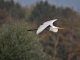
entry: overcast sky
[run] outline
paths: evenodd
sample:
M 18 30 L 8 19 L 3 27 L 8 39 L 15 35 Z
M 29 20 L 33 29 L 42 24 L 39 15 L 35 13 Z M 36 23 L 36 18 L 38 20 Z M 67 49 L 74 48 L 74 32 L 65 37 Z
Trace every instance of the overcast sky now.
M 48 0 L 49 3 L 52 4 L 59 6 L 64 6 L 65 8 L 65 6 L 69 7 L 73 8 L 72 7 L 76 10 L 79 11 L 80 9 L 80 0 Z M 15 0 L 13 1 L 18 2 L 22 4 L 23 6 L 28 5 L 35 4 L 37 0 Z M 44 1 L 46 0 L 42 0 Z

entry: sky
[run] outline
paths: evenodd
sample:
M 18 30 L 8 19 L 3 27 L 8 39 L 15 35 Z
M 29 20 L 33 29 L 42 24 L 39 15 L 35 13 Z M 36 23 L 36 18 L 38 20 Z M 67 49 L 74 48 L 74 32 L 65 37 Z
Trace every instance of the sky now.
M 70 7 L 74 9 L 75 10 L 80 12 L 79 9 L 80 11 L 80 0 L 48 0 L 49 3 L 53 5 L 53 4 L 57 6 Z M 29 7 L 31 4 L 35 4 L 38 0 L 14 0 L 15 2 L 19 2 L 20 3 L 24 6 L 28 5 Z M 46 0 L 42 0 L 44 1 Z

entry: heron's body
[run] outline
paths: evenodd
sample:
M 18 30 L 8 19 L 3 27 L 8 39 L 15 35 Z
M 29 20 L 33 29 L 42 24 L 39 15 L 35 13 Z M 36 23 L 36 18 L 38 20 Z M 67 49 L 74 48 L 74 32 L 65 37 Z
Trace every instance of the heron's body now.
M 43 23 L 43 25 L 40 25 L 40 26 L 37 31 L 36 33 L 38 34 L 42 32 L 46 27 L 50 25 L 50 29 L 49 30 L 56 33 L 56 31 L 57 33 L 59 28 L 60 30 L 60 28 L 53 25 L 53 23 L 58 19 L 53 19 L 55 20 L 51 20 Z
M 58 32 L 58 27 L 50 27 L 50 31 L 55 32 L 55 33 Z

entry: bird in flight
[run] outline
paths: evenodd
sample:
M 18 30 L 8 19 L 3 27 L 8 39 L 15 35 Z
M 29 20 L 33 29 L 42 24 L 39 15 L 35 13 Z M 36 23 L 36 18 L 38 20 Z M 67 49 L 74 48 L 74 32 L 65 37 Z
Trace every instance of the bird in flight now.
M 37 34 L 41 33 L 41 32 L 49 26 L 49 31 L 56 32 L 54 33 L 58 32 L 58 29 L 65 29 L 63 28 L 57 27 L 52 24 L 58 19 L 52 19 L 54 20 L 50 20 L 45 22 L 41 25 L 40 26 L 38 29 L 31 29 L 27 31 L 30 31 L 37 30 L 36 33 Z

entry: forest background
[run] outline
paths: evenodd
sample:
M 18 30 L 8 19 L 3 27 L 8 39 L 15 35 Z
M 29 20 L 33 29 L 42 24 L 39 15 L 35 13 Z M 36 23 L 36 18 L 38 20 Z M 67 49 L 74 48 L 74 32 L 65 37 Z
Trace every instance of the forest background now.
M 60 6 L 61 7 L 58 7 L 54 5 L 49 4 L 47 0 L 46 1 L 42 1 L 36 2 L 35 6 L 34 4 L 28 7 L 29 6 L 23 6 L 19 3 L 18 2 L 14 2 L 14 0 L 0 0 L 0 60 L 80 60 L 80 13 L 76 11 L 72 8 Z M 56 34 L 49 31 L 45 31 L 45 29 L 41 34 L 37 35 L 35 32 L 37 31 L 30 32 L 26 30 L 30 29 L 34 29 L 39 27 L 42 23 L 46 21 L 50 20 L 53 19 L 58 19 L 54 24 L 54 25 L 65 28 L 64 30 L 59 30 L 58 34 L 57 32 Z

